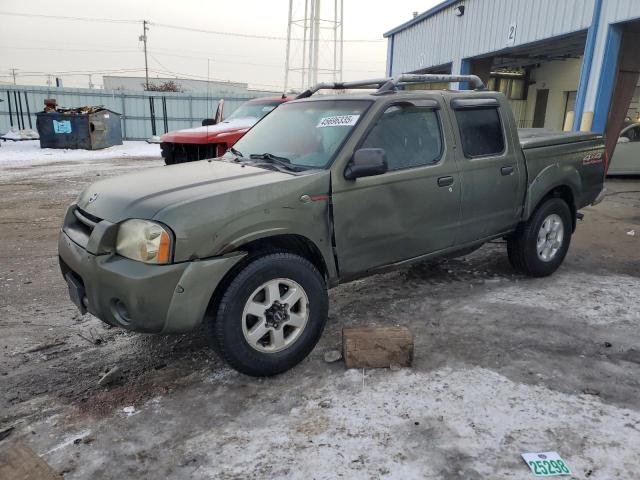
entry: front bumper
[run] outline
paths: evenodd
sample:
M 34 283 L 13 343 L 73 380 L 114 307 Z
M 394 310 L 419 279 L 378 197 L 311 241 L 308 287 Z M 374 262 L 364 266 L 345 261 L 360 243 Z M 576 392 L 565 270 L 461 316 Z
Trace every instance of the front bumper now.
M 189 331 L 200 324 L 206 312 L 211 296 L 222 279 L 245 254 L 241 252 L 210 259 L 166 265 L 151 265 L 129 259 L 110 253 L 95 256 L 73 241 L 65 232 L 61 230 L 58 245 L 60 264 L 63 276 L 71 276 L 81 285 L 85 295 L 84 304 L 89 312 L 109 324 L 133 331 L 152 333 L 168 333 Z

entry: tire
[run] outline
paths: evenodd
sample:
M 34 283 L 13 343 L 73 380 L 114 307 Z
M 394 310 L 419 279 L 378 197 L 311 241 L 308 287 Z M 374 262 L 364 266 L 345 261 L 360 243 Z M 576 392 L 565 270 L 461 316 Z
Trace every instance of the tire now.
M 171 165 L 175 164 L 175 160 L 174 155 L 172 150 L 169 146 L 163 145 L 161 143 L 161 155 L 164 159 L 166 165 Z
M 548 276 L 555 272 L 562 263 L 569 248 L 572 230 L 571 210 L 565 201 L 559 198 L 550 198 L 540 205 L 528 220 L 517 229 L 507 240 L 507 249 L 510 262 L 515 269 L 527 275 L 534 277 L 543 277 Z
M 205 327 L 210 344 L 231 367 L 247 375 L 261 377 L 279 374 L 298 364 L 312 351 L 321 336 L 328 315 L 328 298 L 326 284 L 320 272 L 306 259 L 290 253 L 273 253 L 254 258 L 239 271 L 226 287 L 219 302 L 214 302 L 212 315 L 208 316 Z

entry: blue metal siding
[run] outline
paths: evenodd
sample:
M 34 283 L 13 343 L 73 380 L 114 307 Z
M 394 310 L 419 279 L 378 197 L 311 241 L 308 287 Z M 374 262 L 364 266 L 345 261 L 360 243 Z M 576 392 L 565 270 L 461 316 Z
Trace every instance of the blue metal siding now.
M 576 96 L 575 111 L 573 130 L 578 131 L 580 128 L 580 124 L 583 112 L 590 76 L 593 59 L 596 43 L 596 39 L 600 21 L 603 0 L 596 0 L 593 13 L 592 23 L 588 31 L 583 60 L 580 76 L 580 80 Z
M 622 37 L 622 28 L 618 25 L 610 25 L 608 29 L 607 39 L 604 53 L 604 57 L 598 84 L 597 94 L 594 111 L 594 116 L 591 130 L 600 133 L 604 133 L 608 116 L 617 74 L 619 55 Z
M 452 2 L 428 16 L 420 16 L 399 30 L 392 30 L 394 39 L 393 46 L 392 64 L 387 68 L 395 73 L 415 71 L 437 65 L 503 50 L 509 47 L 506 43 L 509 24 L 517 23 L 516 37 L 514 46 L 522 45 L 586 29 L 591 25 L 593 11 L 595 0 L 468 0 L 464 2 L 466 12 L 460 17 L 454 16 L 453 7 L 461 2 Z
M 584 111 L 593 111 L 595 115 L 599 115 L 596 109 L 596 101 L 603 98 L 599 92 L 600 85 L 610 66 L 606 64 L 608 55 L 606 49 L 611 48 L 609 34 L 609 29 L 611 25 L 621 22 L 625 22 L 640 19 L 640 0 L 604 0 L 603 5 L 602 12 L 597 34 L 593 60 L 591 68 L 590 79 L 591 79 L 587 88 Z M 598 105 L 598 109 L 604 108 L 602 105 Z

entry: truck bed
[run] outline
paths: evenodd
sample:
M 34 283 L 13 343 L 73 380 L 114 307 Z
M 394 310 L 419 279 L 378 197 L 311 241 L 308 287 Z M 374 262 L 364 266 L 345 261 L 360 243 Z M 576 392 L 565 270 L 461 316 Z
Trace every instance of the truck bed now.
M 573 143 L 594 140 L 602 137 L 600 135 L 592 132 L 560 132 L 542 128 L 524 128 L 518 130 L 519 138 L 522 149 L 527 149 Z

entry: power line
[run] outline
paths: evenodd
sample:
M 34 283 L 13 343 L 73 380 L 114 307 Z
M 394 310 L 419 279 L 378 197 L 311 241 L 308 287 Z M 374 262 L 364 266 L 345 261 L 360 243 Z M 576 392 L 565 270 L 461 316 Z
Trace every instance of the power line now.
M 252 62 L 240 62 L 228 60 L 221 60 L 216 57 L 233 57 L 256 58 L 256 55 L 251 55 L 235 54 L 220 52 L 206 52 L 189 50 L 190 53 L 200 54 L 203 56 L 184 55 L 181 51 L 161 48 L 154 48 L 153 53 L 159 55 L 183 58 L 203 60 L 215 58 L 216 62 L 260 66 L 266 66 L 281 67 L 281 65 L 256 63 Z M 77 53 L 124 53 L 139 54 L 143 50 L 137 49 L 102 49 L 98 48 L 94 49 L 71 48 L 39 47 L 29 47 L 5 45 L 0 45 L 0 49 L 13 50 L 42 51 L 70 52 Z M 384 61 L 373 60 L 369 61 L 355 60 L 350 60 L 345 63 L 364 64 L 384 64 Z
M 238 32 L 233 32 L 203 29 L 191 27 L 146 21 L 146 23 L 153 26 L 177 30 L 217 35 L 268 40 L 286 41 L 286 37 L 282 36 L 253 34 Z M 0 11 L 0 15 L 15 16 L 31 18 L 39 18 L 57 20 L 110 23 L 129 24 L 139 24 L 141 20 L 114 19 L 110 18 L 63 16 L 57 15 L 35 14 Z M 374 43 L 385 42 L 385 39 L 345 39 L 344 42 L 353 43 Z
M 142 68 L 132 68 L 128 69 L 99 70 L 89 70 L 81 71 L 83 70 L 65 71 L 52 72 L 50 71 L 27 71 L 20 73 L 20 77 L 32 76 L 55 75 L 82 75 L 93 74 L 116 73 L 123 73 L 143 71 L 145 70 Z M 10 74 L 0 75 L 0 76 L 9 77 L 13 76 Z
M 40 47 L 25 47 L 19 46 L 19 47 L 3 45 L 0 45 L 0 49 L 15 50 L 51 51 L 65 52 L 84 53 L 140 53 L 142 50 L 134 49 L 86 49 L 64 48 Z
M 136 24 L 140 22 L 134 20 L 114 19 L 108 18 L 86 17 L 63 16 L 57 15 L 35 14 L 0 11 L 0 15 L 13 16 L 32 18 L 39 18 L 57 20 L 66 20 L 75 21 L 94 22 L 113 23 L 130 24 Z
M 267 40 L 273 40 L 286 41 L 286 37 L 280 36 L 262 35 L 212 30 L 202 29 L 191 27 L 152 22 L 153 26 L 179 30 L 192 32 L 226 36 L 233 36 L 247 38 L 251 38 Z M 384 39 L 345 39 L 344 42 L 355 43 L 377 43 L 387 41 Z

